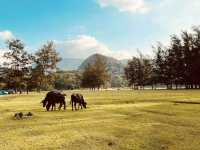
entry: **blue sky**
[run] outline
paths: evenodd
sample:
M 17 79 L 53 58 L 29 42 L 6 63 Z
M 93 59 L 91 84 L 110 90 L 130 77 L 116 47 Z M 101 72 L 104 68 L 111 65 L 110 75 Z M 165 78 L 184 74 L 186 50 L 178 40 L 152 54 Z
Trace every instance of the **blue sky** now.
M 200 25 L 200 0 L 116 0 L 60 0 L 56 1 L 50 0 L 0 0 L 0 46 L 1 52 L 5 50 L 5 40 L 12 38 L 21 38 L 25 43 L 28 50 L 32 52 L 36 50 L 44 43 L 49 40 L 54 40 L 56 47 L 63 57 L 68 58 L 85 58 L 94 53 L 100 53 L 120 59 L 127 58 L 137 54 L 137 49 L 138 49 L 145 54 L 152 54 L 151 46 L 158 41 L 165 43 L 167 43 L 170 35 L 175 33 L 179 34 L 183 30 L 188 30 L 194 25 Z

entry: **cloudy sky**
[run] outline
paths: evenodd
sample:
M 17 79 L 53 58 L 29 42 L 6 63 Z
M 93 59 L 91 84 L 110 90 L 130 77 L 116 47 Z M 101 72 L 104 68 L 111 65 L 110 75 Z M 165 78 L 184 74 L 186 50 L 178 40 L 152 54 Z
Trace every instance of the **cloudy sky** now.
M 152 55 L 151 45 L 159 41 L 167 43 L 170 35 L 175 33 L 178 34 L 183 30 L 187 30 L 196 25 L 200 25 L 200 0 L 60 0 L 56 1 L 50 0 L 0 0 L 0 58 L 3 50 L 5 52 L 5 41 L 14 38 L 19 38 L 23 40 L 28 48 L 29 51 L 33 52 L 39 48 L 44 43 L 49 40 L 55 41 L 56 47 L 64 58 L 85 58 L 94 53 L 100 53 L 120 59 L 129 58 L 132 56 L 137 54 L 137 49 L 146 54 Z

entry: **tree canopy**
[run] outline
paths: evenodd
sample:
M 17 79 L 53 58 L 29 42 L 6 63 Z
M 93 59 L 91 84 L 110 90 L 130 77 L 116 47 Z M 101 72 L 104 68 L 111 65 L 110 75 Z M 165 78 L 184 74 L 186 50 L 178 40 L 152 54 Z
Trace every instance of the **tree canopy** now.
M 104 62 L 104 60 L 97 56 L 97 57 L 94 64 L 88 64 L 84 70 L 82 76 L 82 81 L 81 85 L 84 87 L 93 89 L 97 88 L 99 89 L 100 87 L 105 85 L 109 78 L 108 71 L 107 72 L 106 62 Z

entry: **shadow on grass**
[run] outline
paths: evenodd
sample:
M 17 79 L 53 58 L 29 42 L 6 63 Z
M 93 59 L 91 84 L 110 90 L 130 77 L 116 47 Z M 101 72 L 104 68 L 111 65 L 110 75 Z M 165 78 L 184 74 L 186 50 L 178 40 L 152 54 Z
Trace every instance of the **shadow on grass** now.
M 200 104 L 200 102 L 188 101 L 171 101 L 175 104 Z

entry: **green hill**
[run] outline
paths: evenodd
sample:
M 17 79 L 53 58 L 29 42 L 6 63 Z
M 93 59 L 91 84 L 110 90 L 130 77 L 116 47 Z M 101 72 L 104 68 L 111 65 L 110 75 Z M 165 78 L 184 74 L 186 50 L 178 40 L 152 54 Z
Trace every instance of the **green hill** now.
M 123 79 L 125 63 L 123 64 L 121 61 L 111 57 L 106 56 L 99 54 L 95 54 L 90 56 L 80 65 L 79 70 L 84 70 L 85 68 L 88 64 L 94 64 L 94 63 L 98 56 L 99 57 L 104 60 L 107 65 L 107 68 L 110 75 L 110 80 L 111 78 L 110 82 L 112 87 L 121 87 L 124 83 L 124 79 Z
M 94 64 L 95 61 L 97 57 L 99 57 L 105 61 L 107 65 L 108 71 L 113 74 L 123 74 L 124 69 L 124 65 L 118 60 L 114 58 L 106 56 L 99 54 L 95 54 L 90 56 L 84 61 L 82 61 L 84 62 L 80 65 L 79 70 L 84 70 L 85 67 L 89 64 Z

